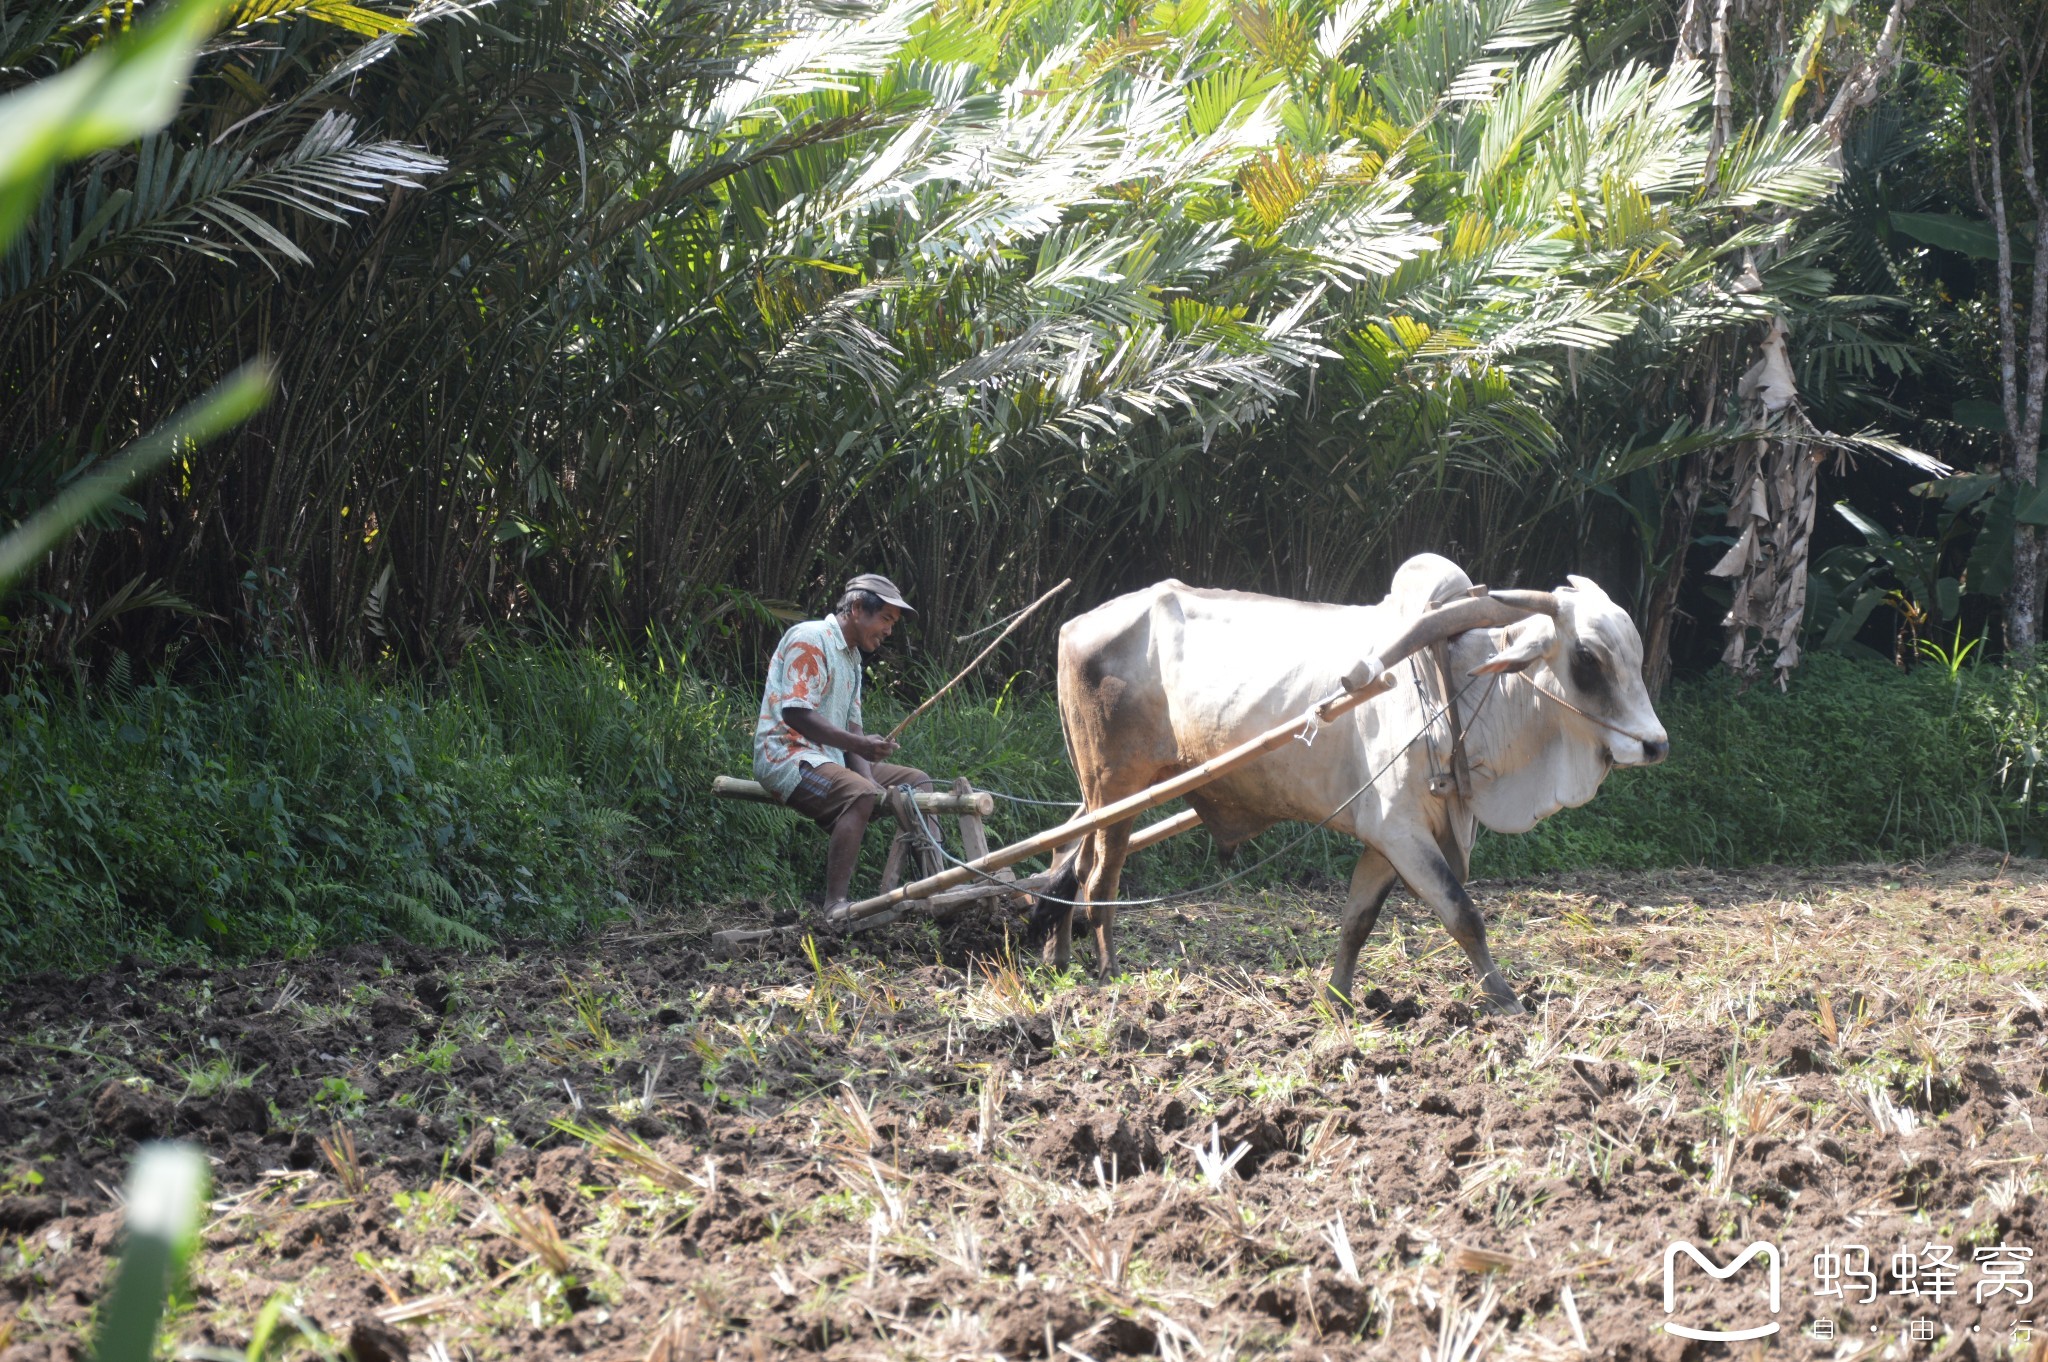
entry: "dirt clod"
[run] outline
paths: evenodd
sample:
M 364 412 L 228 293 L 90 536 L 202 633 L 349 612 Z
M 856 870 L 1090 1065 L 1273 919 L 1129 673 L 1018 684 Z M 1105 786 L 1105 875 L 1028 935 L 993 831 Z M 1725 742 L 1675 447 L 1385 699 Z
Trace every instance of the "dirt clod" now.
M 153 1139 L 164 1133 L 168 1123 L 169 1105 L 161 1098 L 119 1081 L 110 1081 L 102 1088 L 94 1101 L 91 1114 L 94 1127 L 102 1134 L 135 1141 Z
M 1800 1013 L 1781 1023 L 1771 1036 L 1767 1053 L 1772 1064 L 1784 1073 L 1793 1075 L 1827 1072 L 1833 1068 L 1828 1058 L 1829 1048 L 1826 1038 L 1812 1019 Z
M 1379 987 L 1372 987 L 1361 996 L 1357 1005 L 1361 1012 L 1394 1023 L 1413 1021 L 1422 1015 L 1422 1009 L 1414 998 L 1405 998 L 1397 1001 Z
M 28 1234 L 58 1216 L 60 1207 L 56 1199 L 48 1196 L 29 1195 L 0 1198 L 0 1233 Z
M 452 1164 L 452 1169 L 458 1176 L 471 1177 L 491 1166 L 495 1159 L 496 1149 L 496 1133 L 489 1125 L 479 1125 L 470 1135 Z
M 348 1347 L 354 1362 L 409 1362 L 411 1355 L 410 1342 L 399 1329 L 378 1319 L 373 1315 L 363 1315 L 354 1320 L 348 1333 Z
M 435 1016 L 447 1017 L 454 998 L 454 991 L 446 978 L 439 974 L 428 974 L 414 983 L 414 995 L 422 1007 Z

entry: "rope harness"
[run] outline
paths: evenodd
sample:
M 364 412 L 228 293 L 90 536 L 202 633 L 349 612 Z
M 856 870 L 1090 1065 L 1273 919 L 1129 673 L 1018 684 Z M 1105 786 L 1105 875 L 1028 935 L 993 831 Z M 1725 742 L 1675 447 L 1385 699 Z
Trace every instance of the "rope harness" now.
M 1627 730 L 1582 709 L 1562 697 L 1547 690 L 1525 675 L 1517 673 L 1537 694 L 1601 727 L 1639 743 L 1643 740 Z

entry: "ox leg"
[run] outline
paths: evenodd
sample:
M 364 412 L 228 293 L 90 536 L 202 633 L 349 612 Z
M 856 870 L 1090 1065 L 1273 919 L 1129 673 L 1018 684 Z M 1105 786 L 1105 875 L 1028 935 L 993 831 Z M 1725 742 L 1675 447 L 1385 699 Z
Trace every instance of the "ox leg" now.
M 1117 912 L 1113 902 L 1118 896 L 1122 866 L 1127 856 L 1128 844 L 1135 820 L 1127 819 L 1094 833 L 1094 860 L 1088 871 L 1081 896 L 1089 905 L 1087 910 L 1093 925 L 1097 951 L 1097 979 L 1106 982 L 1119 974 L 1114 942 L 1114 929 Z
M 1484 1011 L 1496 1015 L 1515 1015 L 1526 1011 L 1490 955 L 1483 918 L 1434 839 L 1422 834 L 1383 847 L 1387 858 L 1410 889 L 1433 909 L 1482 981 Z
M 1075 916 L 1083 910 L 1073 904 L 1044 904 L 1051 913 L 1050 926 L 1041 950 L 1042 964 L 1062 972 L 1070 967 L 1072 958 L 1072 939 Z M 1051 895 L 1072 900 L 1084 898 L 1083 890 L 1095 862 L 1093 836 L 1083 836 L 1073 851 L 1071 857 L 1053 878 L 1046 891 Z
M 1379 914 L 1398 877 L 1389 861 L 1377 851 L 1368 849 L 1360 858 L 1351 877 L 1349 897 L 1343 915 L 1328 989 L 1333 1001 L 1341 1008 L 1349 1011 L 1358 954 L 1374 929 Z

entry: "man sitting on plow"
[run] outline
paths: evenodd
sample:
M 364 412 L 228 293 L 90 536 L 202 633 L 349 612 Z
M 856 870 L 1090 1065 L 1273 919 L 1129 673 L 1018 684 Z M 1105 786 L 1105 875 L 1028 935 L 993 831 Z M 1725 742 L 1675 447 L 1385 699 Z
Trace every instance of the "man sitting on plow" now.
M 821 620 L 801 622 L 782 635 L 771 660 L 755 732 L 754 773 L 763 787 L 789 807 L 809 817 L 829 834 L 823 908 L 828 915 L 849 901 L 849 888 L 862 837 L 881 798 L 901 786 L 928 789 L 931 778 L 921 770 L 882 761 L 898 747 L 891 738 L 863 733 L 861 652 L 874 653 L 905 613 L 915 613 L 889 578 L 868 572 L 850 579 L 834 613 Z M 918 816 L 906 797 L 898 821 Z

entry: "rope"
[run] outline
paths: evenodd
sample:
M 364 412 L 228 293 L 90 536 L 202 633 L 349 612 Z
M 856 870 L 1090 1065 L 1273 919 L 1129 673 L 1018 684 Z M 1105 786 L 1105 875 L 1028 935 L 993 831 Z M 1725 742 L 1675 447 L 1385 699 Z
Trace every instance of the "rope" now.
M 1639 743 L 1643 740 L 1627 730 L 1595 715 L 1589 713 L 1538 684 L 1525 673 L 1512 673 L 1519 676 L 1539 695 L 1595 724 Z
M 998 799 L 1013 803 L 1044 807 L 1069 808 L 1083 808 L 1082 801 L 1063 801 L 1045 800 L 1019 796 L 977 786 L 977 793 L 987 793 Z
M 1232 872 L 1205 886 L 1147 898 L 1093 902 L 1061 898 L 1041 893 L 1032 895 L 1041 901 L 1067 906 L 1137 908 L 1154 906 L 1209 893 L 1256 871 L 1294 850 L 1357 800 L 1409 750 L 1449 708 L 1448 700 L 1445 706 L 1426 716 L 1422 727 L 1355 791 L 1320 820 L 1274 852 L 1252 864 Z M 1008 885 L 1012 884 L 951 855 L 927 830 L 924 835 L 929 849 L 943 860 L 989 883 Z M 1459 700 L 1478 681 L 1472 677 L 1458 693 Z

